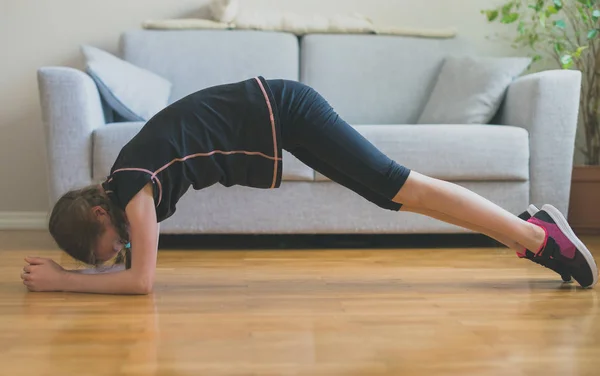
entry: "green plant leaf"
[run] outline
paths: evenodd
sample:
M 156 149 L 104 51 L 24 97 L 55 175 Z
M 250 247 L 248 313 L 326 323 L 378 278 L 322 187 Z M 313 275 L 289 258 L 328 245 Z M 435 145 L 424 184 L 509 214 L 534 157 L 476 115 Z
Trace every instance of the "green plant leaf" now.
M 561 55 L 559 54 L 564 50 L 564 46 L 560 42 L 556 42 L 555 44 L 554 42 L 554 50 L 557 54 Z
M 497 19 L 499 14 L 498 10 L 489 10 L 485 11 L 482 11 L 482 13 L 485 13 L 487 18 L 489 22 L 492 22 Z
M 596 37 L 598 34 L 598 29 L 593 29 L 588 32 L 587 37 L 588 39 L 592 39 Z
M 558 20 L 554 22 L 554 26 L 561 29 L 565 29 L 566 28 L 566 24 L 564 20 Z
M 501 8 L 503 16 L 504 15 L 506 15 L 510 14 L 512 9 L 514 5 L 514 2 L 510 1 L 512 2 L 507 3 Z
M 519 14 L 517 13 L 509 13 L 511 14 L 504 15 L 501 20 L 502 23 L 507 24 L 513 23 L 519 19 Z
M 549 5 L 547 9 L 546 14 L 548 17 L 550 16 L 558 13 L 558 9 L 553 5 Z
M 580 58 L 583 51 L 587 49 L 589 47 L 587 46 L 580 46 L 573 55 L 576 58 Z
M 570 55 L 563 55 L 562 57 L 561 55 L 560 61 L 562 65 L 563 69 L 568 69 L 572 67 L 574 62 L 573 61 L 573 57 Z
M 518 27 L 518 33 L 521 35 L 525 34 L 526 29 L 525 28 L 525 22 L 521 21 L 520 20 Z
M 541 60 L 542 58 L 542 56 L 538 54 L 537 54 L 535 55 L 534 55 L 532 59 L 532 63 L 534 63 Z
M 600 10 L 597 10 L 597 9 L 592 12 L 592 17 L 595 22 L 597 22 L 600 17 Z
M 553 0 L 555 9 L 560 10 L 563 6 L 562 1 L 560 0 Z

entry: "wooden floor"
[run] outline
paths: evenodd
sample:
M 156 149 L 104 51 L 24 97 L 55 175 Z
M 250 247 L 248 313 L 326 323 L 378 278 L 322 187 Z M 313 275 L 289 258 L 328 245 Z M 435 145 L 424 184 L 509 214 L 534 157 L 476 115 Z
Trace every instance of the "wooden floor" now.
M 552 272 L 527 261 L 517 259 L 511 251 L 499 248 L 449 249 L 309 250 L 274 251 L 161 251 L 154 295 L 133 297 L 54 293 L 27 293 L 18 277 L 26 254 L 48 256 L 65 261 L 42 234 L 0 234 L 0 375 L 287 375 L 545 375 L 600 375 L 600 288 L 582 291 L 573 284 L 563 284 Z M 600 253 L 600 237 L 584 239 L 598 257 Z

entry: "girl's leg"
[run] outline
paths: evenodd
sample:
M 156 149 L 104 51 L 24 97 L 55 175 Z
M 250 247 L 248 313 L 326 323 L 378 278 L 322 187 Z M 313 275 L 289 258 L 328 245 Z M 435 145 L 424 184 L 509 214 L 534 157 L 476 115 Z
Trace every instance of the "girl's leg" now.
M 524 253 L 524 247 L 515 241 L 501 234 L 476 225 L 469 222 L 465 222 L 437 211 L 425 209 L 414 208 L 403 205 L 400 210 L 403 211 L 415 213 L 427 216 L 448 223 L 461 227 L 486 235 L 519 253 Z
M 464 223 L 475 225 L 489 233 L 498 234 L 504 238 L 512 239 L 513 241 L 534 252 L 538 251 L 544 243 L 545 233 L 541 227 L 521 219 L 488 200 L 465 188 L 455 184 L 425 176 L 413 171 L 403 186 L 392 200 L 396 202 L 401 202 L 409 207 L 417 210 L 436 211 Z
M 535 252 L 539 250 L 544 240 L 544 233 L 542 229 L 521 219 L 471 191 L 454 184 L 427 177 L 398 164 L 391 160 L 343 120 L 339 116 L 322 96 L 308 86 L 293 82 L 279 82 L 280 87 L 275 90 L 280 114 L 284 147 L 316 170 L 326 174 L 322 169 L 327 168 L 333 180 L 346 186 L 382 207 L 398 211 L 403 204 L 413 210 L 431 214 L 436 211 L 444 215 L 440 219 L 466 227 L 493 237 L 509 246 L 517 243 Z M 397 207 L 381 204 L 388 200 L 396 203 Z

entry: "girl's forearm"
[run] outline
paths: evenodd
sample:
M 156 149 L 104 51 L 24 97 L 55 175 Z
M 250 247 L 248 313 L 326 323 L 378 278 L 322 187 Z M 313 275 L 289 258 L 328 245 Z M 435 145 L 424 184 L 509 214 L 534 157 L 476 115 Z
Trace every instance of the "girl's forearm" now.
M 152 288 L 152 283 L 147 282 L 148 278 L 141 278 L 130 269 L 113 273 L 99 274 L 93 274 L 95 275 L 67 272 L 63 276 L 63 286 L 62 291 L 69 292 L 95 293 L 104 294 L 147 294 L 151 292 Z
M 117 264 L 119 265 L 105 266 L 101 266 L 93 268 L 79 269 L 67 270 L 67 271 L 72 273 L 87 274 L 96 274 L 109 273 L 126 270 L 125 269 L 125 265 L 121 264 Z

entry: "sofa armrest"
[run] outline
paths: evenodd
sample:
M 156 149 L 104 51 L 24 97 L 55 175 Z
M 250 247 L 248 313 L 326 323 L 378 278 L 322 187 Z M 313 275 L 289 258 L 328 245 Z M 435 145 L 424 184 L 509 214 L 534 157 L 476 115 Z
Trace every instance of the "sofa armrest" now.
M 88 75 L 76 69 L 63 67 L 43 67 L 38 70 L 38 80 L 43 122 L 47 151 L 47 156 L 49 191 L 50 204 L 53 205 L 60 196 L 69 190 L 92 184 L 92 132 L 98 127 L 104 124 L 105 120 L 100 95 L 94 82 Z
M 581 76 L 580 71 L 564 70 L 550 70 L 522 77 L 514 81 L 509 88 L 500 115 L 500 124 L 524 127 L 529 133 L 530 159 L 530 202 L 537 205 L 552 204 L 563 213 L 567 215 L 570 195 L 571 179 L 580 98 Z

